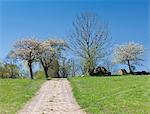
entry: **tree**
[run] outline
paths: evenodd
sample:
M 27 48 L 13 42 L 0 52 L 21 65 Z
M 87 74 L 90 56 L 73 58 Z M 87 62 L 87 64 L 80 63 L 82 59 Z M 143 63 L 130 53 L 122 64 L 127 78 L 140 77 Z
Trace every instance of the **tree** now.
M 56 77 L 56 78 L 60 77 L 59 70 L 60 72 L 60 62 L 58 58 L 55 58 L 51 64 L 51 66 L 49 68 L 48 72 L 48 76 L 52 77 Z
M 7 72 L 9 76 L 9 78 L 15 78 L 19 77 L 19 72 L 20 74 L 19 69 L 17 66 L 18 65 L 6 63 L 5 64 L 4 68 L 7 69 Z
M 125 44 L 118 46 L 117 47 L 114 51 L 114 62 L 116 63 L 127 64 L 129 69 L 130 73 L 133 73 L 132 69 L 132 65 L 133 66 L 139 63 L 139 61 L 140 61 L 144 60 L 142 59 L 142 55 L 144 52 L 144 46 L 138 43 L 130 42 L 127 44 Z
M 49 68 L 53 65 L 54 61 L 58 60 L 59 57 L 63 48 L 66 46 L 67 46 L 65 42 L 62 40 L 54 40 L 48 39 L 50 40 L 47 40 L 43 42 L 41 42 L 40 47 L 39 55 L 39 59 L 44 70 L 46 78 L 48 78 L 48 72 Z
M 107 28 L 107 24 L 100 23 L 98 16 L 92 13 L 82 13 L 81 15 L 77 16 L 75 21 L 73 23 L 73 28 L 71 31 L 70 35 L 69 35 L 71 43 L 70 47 L 71 47 L 74 52 L 82 59 L 84 64 L 83 65 L 86 73 L 89 74 L 90 74 L 89 72 L 93 70 L 95 67 L 98 61 L 105 56 L 106 52 L 106 48 L 108 43 L 109 35 Z
M 111 72 L 113 69 L 114 64 L 113 63 L 110 59 L 111 58 L 106 58 L 105 60 L 104 58 L 103 65 L 107 70 Z
M 32 67 L 33 61 L 34 63 L 37 59 L 37 56 L 39 52 L 40 44 L 37 40 L 33 39 L 25 39 L 17 41 L 14 45 L 14 48 L 12 52 L 12 56 L 18 58 L 16 59 L 20 59 L 27 62 L 29 68 L 31 79 L 33 79 L 33 72 Z
M 7 70 L 2 62 L 0 65 L 0 78 L 9 78 L 9 76 Z
M 61 58 L 60 71 L 61 72 L 59 72 L 61 77 L 65 78 L 69 76 L 69 73 L 71 69 L 70 70 L 71 67 L 69 63 L 69 60 L 66 59 L 68 58 L 62 57 Z
M 9 61 L 4 61 L 4 62 L 0 64 L 0 78 L 18 78 L 19 76 L 20 71 L 16 64 L 12 63 L 7 62 Z
M 68 62 L 70 69 L 69 73 L 70 71 L 69 75 L 73 77 L 80 73 L 81 73 L 80 67 L 78 63 L 79 62 L 77 62 L 73 59 L 69 59 Z

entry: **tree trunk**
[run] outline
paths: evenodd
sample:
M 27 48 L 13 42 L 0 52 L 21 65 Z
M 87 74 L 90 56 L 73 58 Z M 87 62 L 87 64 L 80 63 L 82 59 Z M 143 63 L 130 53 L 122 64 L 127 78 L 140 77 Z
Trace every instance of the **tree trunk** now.
M 33 74 L 32 67 L 32 63 L 30 62 L 28 62 L 28 66 L 30 71 L 30 76 L 32 80 L 33 78 Z
M 127 62 L 128 62 L 129 73 L 132 74 L 132 71 L 129 59 Z
M 48 68 L 44 63 L 42 59 L 40 60 L 43 67 L 46 79 L 48 78 Z
M 46 80 L 48 77 L 48 68 L 47 68 L 43 66 L 45 74 Z

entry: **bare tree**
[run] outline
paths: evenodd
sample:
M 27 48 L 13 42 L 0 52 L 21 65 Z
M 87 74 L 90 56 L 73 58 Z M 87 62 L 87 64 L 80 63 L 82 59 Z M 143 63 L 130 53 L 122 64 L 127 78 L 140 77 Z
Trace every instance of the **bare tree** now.
M 80 67 L 78 63 L 78 61 L 77 63 L 74 59 L 70 59 L 69 58 L 68 63 L 70 67 L 70 75 L 73 77 L 80 73 Z
M 47 40 L 43 42 L 41 42 L 40 47 L 39 55 L 39 59 L 44 70 L 46 78 L 48 78 L 48 70 L 54 61 L 58 59 L 60 55 L 62 50 L 66 45 L 66 43 L 62 40 L 54 40 L 48 39 L 50 40 Z
M 107 24 L 105 24 L 101 23 L 99 19 L 95 14 L 91 13 L 82 13 L 81 15 L 77 16 L 75 21 L 73 23 L 73 28 L 71 31 L 70 38 L 71 44 L 70 46 L 75 53 L 82 59 L 83 59 L 84 67 L 86 73 L 89 74 L 89 73 L 96 65 L 98 61 L 99 60 L 105 56 L 106 52 L 106 44 L 108 44 L 109 33 L 108 32 L 107 28 Z
M 118 46 L 117 47 L 114 51 L 114 62 L 116 63 L 127 64 L 130 72 L 130 73 L 134 72 L 132 70 L 132 66 L 139 63 L 139 61 L 140 61 L 144 60 L 142 59 L 142 55 L 144 52 L 144 46 L 140 44 L 132 42 L 128 42 L 130 43 Z
M 40 43 L 36 40 L 34 39 L 25 39 L 17 41 L 14 45 L 14 48 L 12 52 L 12 56 L 17 57 L 15 58 L 20 59 L 26 61 L 28 65 L 30 73 L 31 79 L 33 79 L 33 72 L 32 67 L 33 61 L 34 63 L 37 59 L 37 56 L 39 52 L 38 53 Z
M 113 63 L 110 59 L 111 58 L 106 58 L 105 60 L 104 58 L 103 65 L 107 70 L 111 72 L 113 69 L 114 64 Z
M 70 73 L 71 67 L 69 63 L 69 60 L 65 57 L 61 57 L 60 67 L 60 71 L 59 72 L 61 77 L 64 78 L 68 77 Z

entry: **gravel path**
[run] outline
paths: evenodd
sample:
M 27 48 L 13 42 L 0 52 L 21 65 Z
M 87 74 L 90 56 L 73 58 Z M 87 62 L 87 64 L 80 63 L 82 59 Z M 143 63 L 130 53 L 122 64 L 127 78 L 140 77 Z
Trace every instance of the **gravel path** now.
M 71 87 L 68 80 L 66 79 L 54 79 L 49 81 L 48 81 L 44 83 L 38 92 L 36 96 L 31 99 L 23 108 L 23 109 L 18 112 L 18 114 L 86 114 L 80 107 L 75 100 L 72 93 Z

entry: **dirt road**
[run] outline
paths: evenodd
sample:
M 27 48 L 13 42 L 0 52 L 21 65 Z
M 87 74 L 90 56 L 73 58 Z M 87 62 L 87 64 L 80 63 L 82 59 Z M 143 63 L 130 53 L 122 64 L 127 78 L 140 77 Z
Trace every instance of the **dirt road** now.
M 67 79 L 55 79 L 48 81 L 44 83 L 38 92 L 23 108 L 23 109 L 18 112 L 18 114 L 86 114 L 80 107 L 75 100 L 72 93 L 71 87 Z

